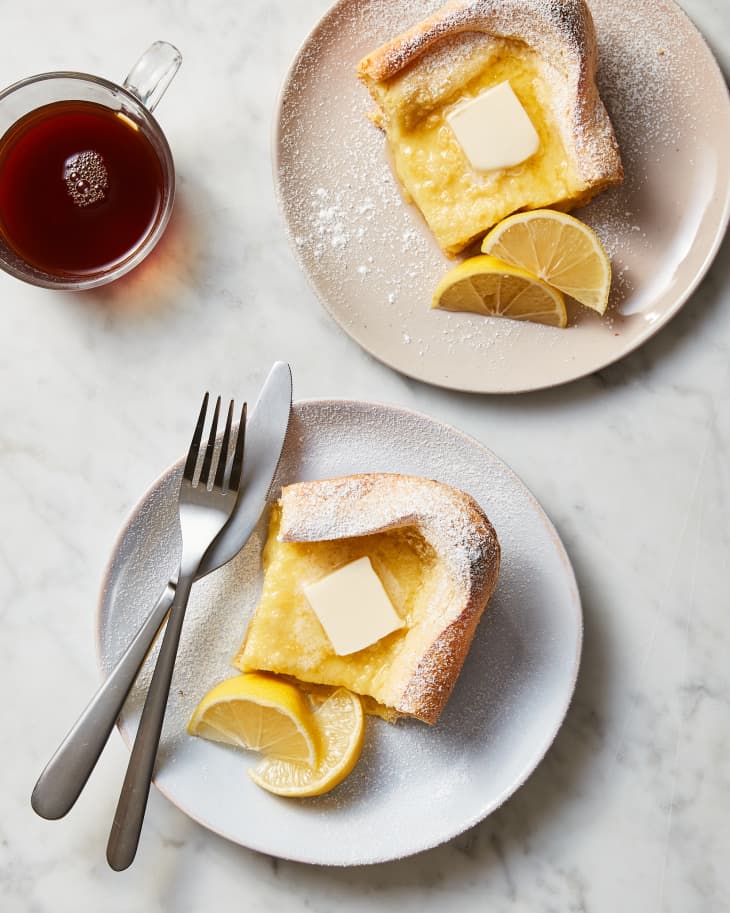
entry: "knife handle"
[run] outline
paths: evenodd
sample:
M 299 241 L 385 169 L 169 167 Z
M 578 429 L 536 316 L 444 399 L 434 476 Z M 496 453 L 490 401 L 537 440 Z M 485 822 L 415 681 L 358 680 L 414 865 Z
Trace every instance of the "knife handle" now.
M 100 756 L 145 658 L 172 605 L 176 589 L 171 581 L 110 674 L 97 690 L 91 700 L 44 769 L 35 786 L 31 798 L 31 806 L 38 815 L 49 820 L 61 818 L 73 807 Z

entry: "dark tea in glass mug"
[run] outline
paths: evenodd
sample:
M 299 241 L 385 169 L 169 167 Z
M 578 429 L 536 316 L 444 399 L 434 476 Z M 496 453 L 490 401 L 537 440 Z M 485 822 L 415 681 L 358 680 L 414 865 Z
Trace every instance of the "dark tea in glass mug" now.
M 137 265 L 157 243 L 171 215 L 175 186 L 173 159 L 167 141 L 152 112 L 180 65 L 181 55 L 172 45 L 158 41 L 145 52 L 121 86 L 92 75 L 70 72 L 45 73 L 22 81 L 0 93 L 0 266 L 8 273 L 33 284 L 50 288 L 83 289 L 109 283 Z

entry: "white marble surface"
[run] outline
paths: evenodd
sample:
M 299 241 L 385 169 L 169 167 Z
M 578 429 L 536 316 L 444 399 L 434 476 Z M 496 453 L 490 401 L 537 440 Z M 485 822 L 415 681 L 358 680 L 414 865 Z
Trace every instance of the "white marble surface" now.
M 439 391 L 397 376 L 360 351 L 319 308 L 286 246 L 270 179 L 269 134 L 277 90 L 293 53 L 326 6 L 326 0 L 188 3 L 183 0 L 130 0 L 126 3 L 34 0 L 2 6 L 0 86 L 39 71 L 69 68 L 120 78 L 150 40 L 164 37 L 182 48 L 185 64 L 158 113 L 175 153 L 181 187 L 176 216 L 154 260 L 108 290 L 78 295 L 31 289 L 0 274 L 0 518 L 2 790 L 0 794 L 0 909 L 5 912 L 263 910 L 288 911 L 435 910 L 686 913 L 728 910 L 730 894 L 730 682 L 727 572 L 730 541 L 730 239 L 698 292 L 671 324 L 633 356 L 593 377 L 556 390 L 516 397 L 478 397 Z M 392 402 L 424 411 L 472 433 L 515 468 L 552 516 L 572 557 L 584 600 L 586 640 L 576 697 L 556 743 L 529 782 L 498 812 L 455 842 L 406 861 L 359 869 L 330 870 L 268 859 L 211 836 L 153 793 L 138 861 L 122 876 L 107 869 L 103 851 L 127 755 L 116 733 L 78 806 L 65 820 L 51 824 L 33 816 L 28 801 L 33 782 L 51 751 L 97 682 L 92 630 L 97 589 L 117 528 L 142 490 L 178 453 L 189 432 L 190 408 L 204 387 L 252 396 L 274 358 L 291 361 L 297 398 L 332 395 Z M 730 72 L 730 33 L 725 0 L 685 0 L 685 6 Z

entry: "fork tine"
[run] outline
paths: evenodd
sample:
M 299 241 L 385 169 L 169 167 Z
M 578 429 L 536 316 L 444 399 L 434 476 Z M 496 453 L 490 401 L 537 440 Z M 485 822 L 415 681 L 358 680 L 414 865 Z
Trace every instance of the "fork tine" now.
M 207 487 L 209 479 L 210 472 L 217 434 L 217 425 L 220 411 L 221 399 L 219 395 L 217 398 L 205 454 L 201 470 L 199 482 Z
M 188 482 L 192 483 L 197 463 L 204 424 L 207 411 L 209 396 L 207 391 L 204 396 L 197 423 L 187 456 L 183 472 L 183 476 Z
M 246 432 L 247 408 L 247 404 L 243 403 L 240 422 L 239 423 L 235 450 L 229 484 L 229 490 L 238 491 L 240 485 L 242 472 L 245 440 Z
M 228 454 L 233 415 L 234 402 L 232 399 L 229 405 L 226 423 L 220 451 L 214 483 L 214 487 L 222 490 L 223 488 L 226 468 L 228 463 Z

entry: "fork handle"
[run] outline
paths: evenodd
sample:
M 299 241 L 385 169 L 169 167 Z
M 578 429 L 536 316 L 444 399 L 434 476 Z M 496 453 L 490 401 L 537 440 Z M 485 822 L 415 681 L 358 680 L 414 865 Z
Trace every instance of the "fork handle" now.
M 145 813 L 157 753 L 187 604 L 197 566 L 191 571 L 181 571 L 162 643 L 142 713 L 112 826 L 107 848 L 107 860 L 112 869 L 119 871 L 126 869 L 135 857 Z
M 30 803 L 35 812 L 42 817 L 51 820 L 63 817 L 73 806 L 84 787 L 103 750 L 141 666 L 174 600 L 175 588 L 171 581 L 112 671 L 96 692 L 42 772 L 33 790 Z

